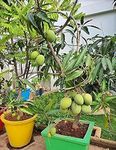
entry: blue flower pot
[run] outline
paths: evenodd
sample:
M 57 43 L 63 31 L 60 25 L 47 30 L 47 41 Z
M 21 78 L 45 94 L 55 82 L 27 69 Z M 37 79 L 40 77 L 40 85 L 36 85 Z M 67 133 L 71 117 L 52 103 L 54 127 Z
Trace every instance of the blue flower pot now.
M 29 89 L 24 89 L 26 90 L 22 90 L 21 95 L 21 96 L 24 101 L 27 101 L 29 99 L 31 90 Z

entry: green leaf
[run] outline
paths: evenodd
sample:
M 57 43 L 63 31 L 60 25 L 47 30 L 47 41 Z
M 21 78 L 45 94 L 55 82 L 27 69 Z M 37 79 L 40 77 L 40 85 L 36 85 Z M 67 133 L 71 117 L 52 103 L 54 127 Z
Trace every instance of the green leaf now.
M 82 30 L 88 34 L 89 35 L 90 34 L 89 30 L 87 26 L 83 26 L 82 29 Z
M 4 0 L 0 0 L 0 5 L 2 5 L 6 10 L 11 11 L 11 7 L 9 6 L 4 2 L 2 1 Z
M 35 92 L 36 90 L 36 89 L 31 83 L 31 82 L 26 79 L 24 79 L 23 82 L 24 83 L 34 90 Z
M 23 14 L 21 15 L 26 15 L 30 10 L 34 3 L 34 0 L 29 0 L 28 4 L 25 6 L 24 7 L 21 12 Z
M 54 100 L 52 99 L 50 99 L 48 104 L 46 105 L 45 110 L 47 112 L 51 110 L 53 105 L 54 105 Z
M 37 16 L 42 20 L 50 24 L 51 24 L 51 22 L 46 13 L 42 11 L 38 13 Z
M 80 21 L 82 26 L 84 23 L 84 16 L 82 16 Z
M 1 37 L 3 38 L 1 39 L 0 40 L 0 45 L 2 45 L 8 41 L 12 36 L 13 35 L 5 35 Z
M 89 53 L 86 58 L 86 66 L 89 67 L 91 66 L 92 59 Z
M 76 62 L 74 66 L 75 68 L 79 66 L 81 64 L 84 57 L 87 51 L 87 48 L 84 48 L 79 55 Z
M 70 10 L 71 9 L 70 2 L 72 1 L 68 0 L 63 0 L 59 8 L 59 10 L 66 11 Z
M 67 75 L 65 81 L 68 81 L 73 80 L 82 75 L 83 71 L 82 70 L 78 70 L 76 71 L 75 71 Z
M 32 113 L 31 109 L 27 108 L 20 108 L 20 110 L 24 113 L 31 115 L 33 115 L 33 111 Z
M 105 101 L 108 102 L 114 100 L 116 100 L 116 95 L 112 96 L 107 96 L 105 97 Z
M 93 25 L 87 25 L 88 27 L 92 27 L 97 29 L 100 30 L 102 30 L 98 27 Z
M 106 90 L 106 79 L 103 79 L 102 84 L 102 88 L 101 86 L 103 92 L 104 91 Z
M 101 60 L 103 68 L 104 68 L 105 71 L 107 67 L 107 65 L 106 58 L 104 56 Z
M 28 13 L 27 16 L 32 25 L 37 29 L 38 29 L 38 27 L 34 18 L 34 15 L 32 13 Z
M 73 69 L 74 69 L 74 67 L 77 61 L 78 57 L 77 58 L 73 58 L 67 62 L 67 64 L 65 66 L 65 71 L 67 72 Z
M 92 76 L 92 80 L 93 82 L 96 78 L 98 74 L 101 64 L 100 62 L 98 63 L 97 64 L 93 71 Z
M 93 110 L 92 113 L 94 113 L 94 112 L 98 111 L 101 106 L 99 103 Z
M 63 68 L 65 68 L 69 60 L 72 56 L 73 55 L 73 51 L 71 50 L 68 54 L 67 53 L 63 59 Z
M 81 3 L 80 3 L 76 5 L 73 11 L 72 15 L 76 14 L 78 10 L 81 6 Z
M 112 66 L 115 71 L 116 69 L 116 57 L 113 57 L 112 60 Z
M 103 77 L 104 74 L 103 73 L 103 68 L 100 68 L 99 75 L 99 81 L 101 84 Z
M 107 64 L 111 74 L 113 73 L 113 69 L 112 64 L 109 58 L 106 58 Z
M 82 16 L 86 15 L 85 14 L 81 12 L 82 13 L 76 14 L 74 16 L 75 20 L 78 20 L 82 18 Z

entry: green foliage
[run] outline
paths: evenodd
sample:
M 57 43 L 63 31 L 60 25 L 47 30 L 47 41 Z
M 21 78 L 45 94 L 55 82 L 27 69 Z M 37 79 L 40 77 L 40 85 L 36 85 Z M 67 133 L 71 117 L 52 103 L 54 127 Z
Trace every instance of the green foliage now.
M 89 52 L 91 56 L 94 60 L 94 66 L 89 78 L 92 83 L 96 80 L 100 83 L 99 84 L 105 79 L 107 82 L 107 86 L 109 89 L 114 88 L 115 90 L 115 84 L 116 80 L 115 76 L 116 72 L 115 61 L 115 55 L 116 47 L 115 49 L 116 43 L 116 36 L 111 36 L 101 37 L 97 35 L 91 39 L 93 40 L 92 44 L 89 44 L 88 47 Z
M 64 97 L 64 93 L 54 92 L 55 93 L 47 94 L 34 98 L 36 99 L 32 101 L 32 105 L 31 103 L 28 108 L 23 108 L 23 112 L 25 112 L 31 114 L 38 114 L 37 125 L 44 124 L 48 124 L 49 122 L 54 120 L 54 117 L 52 116 L 59 114 L 59 104 L 60 100 Z

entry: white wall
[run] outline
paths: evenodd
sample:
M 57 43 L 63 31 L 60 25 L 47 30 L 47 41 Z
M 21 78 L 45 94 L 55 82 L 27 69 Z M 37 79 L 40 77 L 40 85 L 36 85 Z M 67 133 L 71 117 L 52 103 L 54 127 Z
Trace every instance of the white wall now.
M 89 2 L 89 4 L 87 6 L 83 4 L 82 3 L 82 7 L 80 11 L 82 10 L 83 11 L 87 14 L 85 20 L 93 19 L 92 20 L 89 24 L 92 24 L 100 28 L 102 30 L 98 30 L 93 28 L 89 28 L 90 32 L 90 36 L 87 36 L 85 33 L 84 35 L 86 38 L 91 37 L 97 34 L 99 34 L 103 36 L 108 35 L 114 35 L 116 32 L 116 10 L 113 9 L 113 0 L 98 0 L 96 1 L 92 0 L 88 0 Z M 83 1 L 85 0 L 81 0 L 79 1 Z

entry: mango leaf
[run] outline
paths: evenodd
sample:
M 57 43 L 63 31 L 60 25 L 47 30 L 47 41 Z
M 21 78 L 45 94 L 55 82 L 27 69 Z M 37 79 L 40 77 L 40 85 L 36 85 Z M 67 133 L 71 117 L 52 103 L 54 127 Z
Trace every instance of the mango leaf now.
M 109 58 L 106 58 L 107 64 L 111 74 L 113 73 L 113 69 L 112 64 Z
M 65 68 L 67 63 L 68 63 L 69 59 L 72 57 L 73 53 L 72 49 L 69 53 L 64 56 L 63 61 L 63 68 Z
M 101 60 L 103 68 L 104 68 L 105 71 L 107 67 L 107 65 L 106 58 L 104 56 Z
M 112 60 L 112 66 L 115 71 L 116 69 L 116 57 L 113 57 Z
M 116 95 L 112 96 L 107 96 L 105 97 L 105 101 L 108 102 L 112 100 L 116 100 Z
M 24 83 L 30 87 L 30 89 L 31 87 L 33 91 L 36 91 L 36 89 L 31 83 L 31 82 L 26 79 L 24 79 L 23 82 Z
M 89 53 L 86 58 L 86 66 L 89 67 L 91 66 L 92 59 Z
M 3 0 L 0 0 L 0 5 L 2 5 L 6 10 L 11 11 L 11 7 L 6 4 Z
M 83 31 L 89 35 L 90 34 L 89 30 L 87 26 L 83 26 L 82 29 Z
M 53 105 L 54 105 L 54 99 L 50 99 L 48 104 L 46 105 L 45 110 L 47 112 L 51 110 Z
M 99 75 L 99 81 L 101 84 L 103 77 L 104 74 L 103 73 L 103 68 L 100 68 Z
M 34 3 L 34 0 L 29 0 L 28 4 L 23 8 L 21 12 L 22 12 L 23 15 L 26 15 L 30 10 Z
M 28 13 L 27 16 L 32 25 L 37 29 L 38 29 L 38 27 L 34 18 L 34 14 L 30 13 Z
M 71 9 L 71 5 L 70 4 L 71 0 L 63 0 L 59 8 L 59 10 L 66 11 L 70 10 Z
M 93 113 L 99 110 L 101 106 L 99 103 L 98 105 L 95 105 L 97 106 L 93 109 L 92 113 Z
M 97 29 L 100 30 L 102 30 L 98 27 L 93 25 L 87 25 L 88 27 L 92 27 Z
M 20 110 L 24 113 L 31 115 L 33 115 L 34 112 L 29 108 L 20 108 Z
M 78 20 L 82 18 L 82 16 L 85 16 L 85 14 L 81 12 L 82 13 L 75 14 L 74 16 L 75 20 Z
M 50 24 L 51 24 L 51 22 L 46 13 L 42 11 L 38 13 L 37 16 L 42 20 Z
M 84 23 L 84 16 L 82 16 L 80 22 L 82 26 Z
M 74 66 L 75 68 L 79 66 L 81 63 L 87 51 L 87 48 L 84 48 L 79 55 L 76 62 Z
M 8 41 L 12 36 L 13 35 L 5 35 L 1 37 L 3 38 L 1 39 L 0 40 L 0 45 L 2 45 Z
M 82 75 L 83 71 L 81 70 L 77 70 L 67 75 L 65 80 L 66 82 L 72 80 L 73 80 Z
M 67 62 L 66 66 L 65 67 L 65 71 L 67 72 L 73 69 L 74 69 L 74 67 L 77 61 L 78 57 L 77 58 L 73 58 Z
M 96 78 L 98 74 L 101 64 L 100 62 L 98 63 L 97 64 L 93 71 L 92 76 L 92 80 L 93 82 Z
M 76 14 L 78 10 L 81 6 L 81 3 L 80 3 L 76 5 L 73 11 L 72 15 Z

